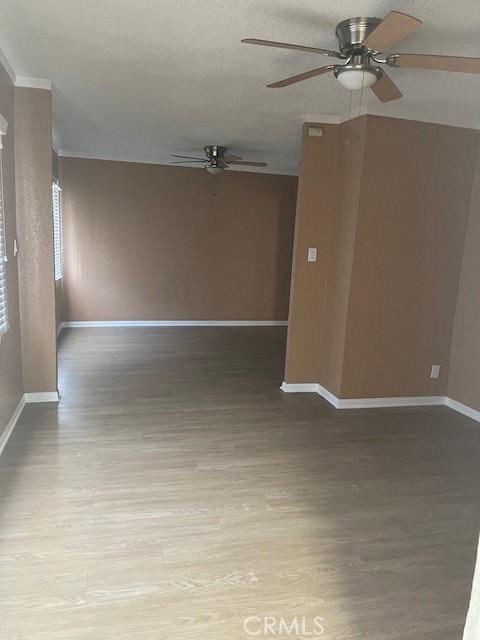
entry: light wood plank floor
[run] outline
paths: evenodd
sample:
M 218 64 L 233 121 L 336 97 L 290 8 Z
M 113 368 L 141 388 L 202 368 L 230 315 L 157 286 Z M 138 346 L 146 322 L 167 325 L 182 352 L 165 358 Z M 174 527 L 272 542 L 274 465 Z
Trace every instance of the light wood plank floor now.
M 445 408 L 336 411 L 317 396 L 283 394 L 279 389 L 283 368 L 285 333 L 283 328 L 154 329 L 68 329 L 60 338 L 60 405 L 28 405 L 0 461 L 0 639 L 5 640 L 231 640 L 278 637 L 270 633 L 247 637 L 243 627 L 245 616 L 284 616 L 287 622 L 305 616 L 308 631 L 314 616 L 322 616 L 325 640 L 460 640 L 473 573 L 480 500 L 480 426 Z M 256 619 L 249 630 L 261 630 Z

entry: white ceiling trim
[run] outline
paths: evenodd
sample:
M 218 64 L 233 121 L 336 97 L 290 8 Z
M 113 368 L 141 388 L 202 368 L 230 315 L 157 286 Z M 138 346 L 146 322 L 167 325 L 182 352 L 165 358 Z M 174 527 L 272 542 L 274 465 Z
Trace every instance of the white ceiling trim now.
M 16 80 L 16 75 L 14 70 L 9 60 L 2 49 L 0 47 L 0 62 L 9 76 L 12 82 L 15 84 Z
M 43 89 L 51 91 L 52 89 L 52 84 L 50 80 L 46 79 L 29 77 L 17 76 L 15 69 L 3 49 L 0 48 L 0 62 L 11 79 L 13 84 L 17 87 L 30 88 Z
M 373 108 L 362 107 L 358 113 L 346 116 L 339 116 L 328 114 L 306 114 L 301 117 L 301 123 L 324 124 L 341 124 L 352 120 L 360 116 L 367 115 L 377 116 L 387 118 L 418 122 L 465 129 L 480 130 L 480 121 L 469 125 L 438 118 L 423 119 L 418 117 L 401 115 L 389 114 L 384 113 L 380 110 Z
M 302 124 L 305 123 L 332 124 L 340 124 L 345 121 L 341 116 L 328 114 L 308 114 L 302 116 L 301 119 Z
M 21 76 L 17 76 L 15 82 L 15 86 L 19 87 L 26 88 L 42 89 L 50 91 L 52 90 L 52 84 L 50 80 L 38 78 L 34 78 Z
M 68 151 L 57 148 L 53 148 L 59 157 L 73 158 L 95 160 L 141 164 L 151 164 L 165 166 L 173 166 L 168 162 L 163 162 L 155 160 L 142 159 L 131 157 L 123 157 L 100 155 L 94 155 L 82 152 Z M 279 170 L 266 168 L 250 167 L 235 167 L 231 166 L 227 171 L 261 173 L 276 175 L 284 175 L 297 177 L 299 174 L 299 169 L 285 170 Z M 176 164 L 176 167 L 183 168 L 204 169 L 204 166 L 188 166 L 182 167 Z

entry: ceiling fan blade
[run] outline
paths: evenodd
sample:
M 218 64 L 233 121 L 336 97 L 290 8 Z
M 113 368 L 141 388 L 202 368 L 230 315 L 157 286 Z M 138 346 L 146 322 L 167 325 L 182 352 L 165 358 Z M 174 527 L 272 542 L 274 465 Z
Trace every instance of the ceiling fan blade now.
M 267 163 L 263 162 L 242 161 L 238 160 L 233 160 L 228 162 L 228 164 L 236 165 L 251 166 L 267 166 Z
M 242 160 L 242 158 L 238 156 L 234 155 L 227 155 L 222 158 L 224 161 L 229 162 L 235 161 Z
M 319 54 L 331 57 L 343 58 L 340 52 L 331 50 L 306 46 L 258 39 L 249 39 L 240 40 L 243 43 L 286 49 L 308 52 Z
M 387 102 L 395 100 L 402 97 L 402 94 L 398 88 L 388 75 L 382 70 L 383 76 L 378 80 L 370 87 L 373 92 L 381 102 Z
M 269 88 L 281 88 L 314 77 L 321 75 L 333 70 L 334 65 L 329 65 L 323 67 L 317 68 L 297 75 L 274 83 L 268 85 Z
M 463 73 L 480 74 L 480 58 L 476 58 L 436 55 L 411 54 L 394 54 L 387 57 L 387 64 L 392 67 L 411 68 L 434 70 L 459 72 Z
M 188 159 L 192 160 L 205 161 L 206 159 L 195 157 L 180 155 L 173 154 L 169 154 L 171 158 L 172 157 Z
M 172 161 L 167 164 L 189 164 L 202 163 L 202 164 L 207 162 L 207 160 L 189 160 L 191 161 L 186 160 L 184 161 Z
M 408 36 L 422 25 L 422 21 L 401 12 L 393 11 L 388 14 L 368 36 L 363 43 L 365 47 L 372 50 L 382 52 L 387 50 Z

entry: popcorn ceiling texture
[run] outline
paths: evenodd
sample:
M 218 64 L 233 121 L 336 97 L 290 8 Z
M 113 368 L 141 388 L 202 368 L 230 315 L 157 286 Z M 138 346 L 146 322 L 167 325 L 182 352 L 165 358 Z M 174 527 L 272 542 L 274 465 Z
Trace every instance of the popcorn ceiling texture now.
M 350 110 L 358 110 L 358 102 L 331 77 L 318 78 L 281 90 L 266 89 L 266 83 L 323 65 L 327 60 L 312 54 L 242 45 L 241 38 L 254 37 L 336 48 L 335 26 L 340 20 L 357 15 L 386 15 L 391 8 L 410 13 L 423 20 L 425 25 L 398 47 L 398 51 L 473 56 L 480 56 L 480 42 L 477 29 L 480 19 L 480 3 L 476 0 L 459 0 L 455 3 L 405 0 L 334 2 L 330 0 L 161 0 L 136 0 L 65 2 L 61 0 L 4 0 L 0 25 L 0 43 L 18 75 L 51 79 L 54 87 L 54 128 L 59 146 L 69 155 L 168 163 L 168 154 L 199 151 L 205 143 L 225 144 L 251 159 L 268 160 L 267 171 L 298 172 L 301 115 L 306 114 L 349 115 Z M 390 71 L 405 97 L 394 103 L 381 105 L 369 91 L 362 98 L 363 105 L 376 113 L 471 127 L 480 127 L 480 78 L 467 74 L 398 69 Z

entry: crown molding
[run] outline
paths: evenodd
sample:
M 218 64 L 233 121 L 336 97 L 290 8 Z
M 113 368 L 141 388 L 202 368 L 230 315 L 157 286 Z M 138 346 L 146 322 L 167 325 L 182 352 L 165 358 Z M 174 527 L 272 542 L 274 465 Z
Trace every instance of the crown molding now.
M 398 113 L 396 114 L 382 112 L 381 108 L 377 109 L 370 107 L 362 106 L 356 114 L 343 116 L 328 114 L 308 114 L 301 116 L 301 123 L 329 124 L 334 124 L 339 125 L 345 122 L 348 122 L 362 116 L 374 116 L 392 119 L 410 121 L 421 123 L 452 127 L 473 130 L 480 130 L 480 122 L 472 123 L 468 124 L 448 121 L 448 119 L 434 118 L 436 117 L 424 118 L 417 116 L 410 116 Z
M 57 153 L 60 157 L 81 159 L 94 160 L 117 162 L 124 162 L 138 164 L 151 164 L 165 166 L 172 166 L 169 162 L 149 159 L 142 159 L 133 156 L 129 157 L 112 155 L 101 155 L 58 149 Z M 298 177 L 299 174 L 298 169 L 273 169 L 253 167 L 230 167 L 227 171 L 234 172 L 243 172 L 291 176 Z M 190 168 L 204 170 L 203 166 L 180 167 L 176 164 L 176 168 Z
M 15 82 L 15 86 L 21 88 L 28 88 L 41 89 L 51 91 L 52 89 L 52 85 L 51 81 L 46 79 L 36 78 L 21 76 L 17 76 Z
M 15 84 L 16 80 L 16 75 L 14 69 L 4 51 L 0 48 L 0 64 L 2 65 L 9 76 L 13 84 Z
M 341 116 L 337 115 L 329 114 L 309 114 L 301 116 L 301 120 L 302 124 L 308 123 L 323 124 L 340 124 L 344 121 Z
M 21 76 L 17 75 L 14 67 L 11 63 L 9 58 L 3 49 L 0 47 L 0 64 L 2 65 L 9 76 L 14 86 L 24 88 L 29 88 L 42 89 L 50 91 L 52 90 L 52 84 L 50 80 L 46 79 Z

